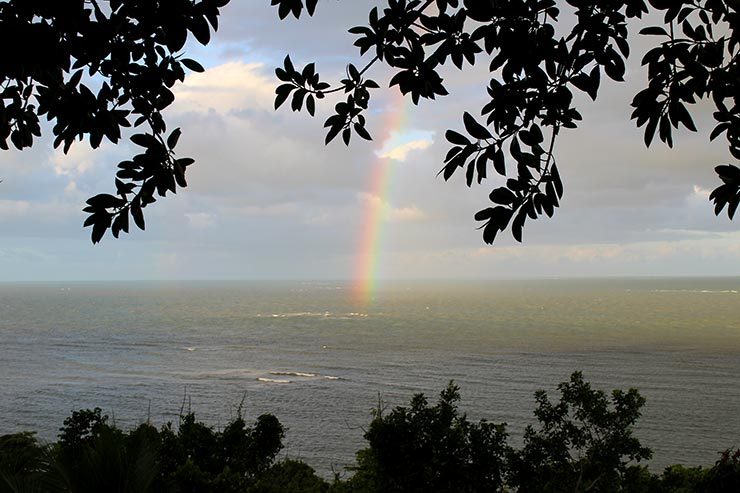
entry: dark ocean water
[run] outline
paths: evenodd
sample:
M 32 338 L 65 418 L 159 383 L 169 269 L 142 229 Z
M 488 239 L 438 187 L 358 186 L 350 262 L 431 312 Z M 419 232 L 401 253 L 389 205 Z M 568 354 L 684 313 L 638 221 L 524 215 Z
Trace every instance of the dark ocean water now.
M 462 387 L 462 407 L 471 418 L 506 422 L 516 444 L 527 424 L 533 423 L 534 391 L 543 387 L 554 395 L 556 383 L 566 380 L 573 370 L 582 370 L 589 381 L 604 389 L 637 387 L 647 399 L 637 436 L 654 450 L 654 470 L 671 463 L 712 464 L 720 450 L 740 445 L 740 278 L 644 280 L 398 283 L 381 286 L 368 306 L 354 304 L 349 287 L 341 283 L 225 283 L 221 282 L 0 284 L 0 434 L 35 429 L 43 439 L 52 440 L 65 417 L 74 409 L 100 406 L 122 427 L 134 426 L 150 417 L 154 425 L 176 420 L 184 401 L 205 422 L 220 427 L 232 416 L 243 397 L 247 420 L 271 411 L 288 427 L 285 455 L 304 459 L 322 473 L 351 464 L 380 393 L 389 406 L 405 404 L 416 391 L 435 397 L 451 378 Z

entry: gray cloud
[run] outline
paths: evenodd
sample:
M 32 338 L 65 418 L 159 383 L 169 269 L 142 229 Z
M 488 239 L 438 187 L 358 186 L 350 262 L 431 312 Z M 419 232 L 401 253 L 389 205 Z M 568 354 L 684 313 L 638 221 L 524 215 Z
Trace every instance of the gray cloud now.
M 640 41 L 630 64 L 630 78 L 625 84 L 605 83 L 598 103 L 579 98 L 585 123 L 579 129 L 563 133 L 557 145 L 559 165 L 566 184 L 566 195 L 555 217 L 528 223 L 523 246 L 504 236 L 496 247 L 484 246 L 472 214 L 488 205 L 487 194 L 498 184 L 496 177 L 468 190 L 460 174 L 447 183 L 437 176 L 447 149 L 443 136 L 447 127 L 460 128 L 462 111 L 476 112 L 485 102 L 486 71 L 482 65 L 471 71 L 445 70 L 452 96 L 433 102 L 399 105 L 394 91 L 377 91 L 368 126 L 377 141 L 325 145 L 322 124 L 334 102 L 322 104 L 316 119 L 284 109 L 272 112 L 273 67 L 290 51 L 299 64 L 316 59 L 324 74 L 340 74 L 345 62 L 357 59 L 346 28 L 364 21 L 372 1 L 322 2 L 316 19 L 280 23 L 267 2 L 234 2 L 226 8 L 215 43 L 192 53 L 212 69 L 186 83 L 169 115 L 170 125 L 184 129 L 178 152 L 198 159 L 189 172 L 190 187 L 147 208 L 147 230 L 93 247 L 82 227 L 84 200 L 92 194 L 113 190 L 114 165 L 134 152 L 128 145 L 103 149 L 65 162 L 61 173 L 55 169 L 54 154 L 47 138 L 27 153 L 3 152 L 0 173 L 0 224 L 5 242 L 0 254 L 0 279 L 283 278 L 347 278 L 353 274 L 361 233 L 368 228 L 369 207 L 379 207 L 383 240 L 378 247 L 381 277 L 486 277 L 614 275 L 726 274 L 740 266 L 736 225 L 713 215 L 706 193 L 717 184 L 712 167 L 728 159 L 723 143 L 707 143 L 711 117 L 705 106 L 697 119 L 703 134 L 681 134 L 673 151 L 658 143 L 646 151 L 641 133 L 629 120 L 631 98 L 645 82 L 638 62 L 646 46 Z M 392 120 L 405 120 L 403 131 L 433 133 L 432 144 L 410 151 L 404 161 L 383 162 L 379 157 Z M 372 187 L 379 169 L 387 169 L 383 188 Z M 380 67 L 371 77 L 387 84 L 388 71 Z

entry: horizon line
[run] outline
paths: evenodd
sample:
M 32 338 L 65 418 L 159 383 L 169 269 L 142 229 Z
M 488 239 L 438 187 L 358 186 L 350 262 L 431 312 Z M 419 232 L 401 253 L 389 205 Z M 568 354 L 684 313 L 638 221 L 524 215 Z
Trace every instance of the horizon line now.
M 689 274 L 683 275 L 585 275 L 563 276 L 533 276 L 489 278 L 475 277 L 427 277 L 389 278 L 374 279 L 374 282 L 386 283 L 405 282 L 495 282 L 569 280 L 650 280 L 673 279 L 727 279 L 740 278 L 740 274 Z M 179 283 L 196 282 L 262 282 L 329 283 L 333 282 L 351 284 L 355 284 L 364 281 L 350 278 L 238 278 L 231 279 L 221 278 L 191 278 L 175 279 L 171 278 L 151 279 L 132 279 L 117 278 L 111 279 L 22 279 L 0 280 L 0 284 L 43 283 L 151 283 L 175 282 Z

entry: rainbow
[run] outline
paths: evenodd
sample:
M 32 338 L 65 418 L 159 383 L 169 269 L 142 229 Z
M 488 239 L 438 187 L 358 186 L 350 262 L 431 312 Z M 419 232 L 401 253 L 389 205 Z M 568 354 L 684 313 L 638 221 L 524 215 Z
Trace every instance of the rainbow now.
M 376 151 L 377 158 L 374 164 L 368 193 L 370 198 L 366 203 L 362 219 L 354 273 L 353 296 L 355 302 L 365 307 L 369 305 L 372 300 L 377 285 L 382 243 L 384 238 L 385 209 L 390 193 L 393 171 L 393 160 L 388 157 L 383 157 L 380 150 Z M 383 134 L 379 143 L 388 143 L 394 135 L 401 135 L 407 124 L 409 106 L 401 94 L 397 93 L 396 97 L 383 125 Z

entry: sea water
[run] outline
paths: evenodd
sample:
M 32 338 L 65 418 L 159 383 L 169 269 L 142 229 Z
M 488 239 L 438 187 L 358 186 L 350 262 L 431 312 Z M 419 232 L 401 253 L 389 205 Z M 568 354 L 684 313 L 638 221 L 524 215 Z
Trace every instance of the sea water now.
M 386 407 L 405 404 L 414 393 L 425 392 L 432 401 L 451 379 L 462 388 L 461 408 L 471 418 L 507 423 L 514 444 L 520 443 L 525 425 L 535 424 L 533 392 L 544 388 L 555 399 L 557 384 L 579 369 L 594 386 L 605 389 L 637 387 L 647 400 L 636 435 L 655 452 L 651 467 L 656 470 L 673 463 L 713 464 L 721 450 L 740 445 L 740 278 L 694 279 L 557 280 L 478 282 L 406 282 L 381 285 L 366 302 L 357 302 L 348 283 L 334 282 L 195 282 L 0 284 L 0 434 L 35 429 L 43 440 L 53 440 L 64 418 L 73 410 L 100 406 L 120 427 L 130 427 L 147 420 L 159 426 L 188 411 L 215 428 L 225 425 L 241 407 L 248 422 L 265 412 L 274 413 L 288 429 L 283 456 L 303 459 L 323 474 L 344 469 L 364 445 L 363 432 L 380 397 Z

